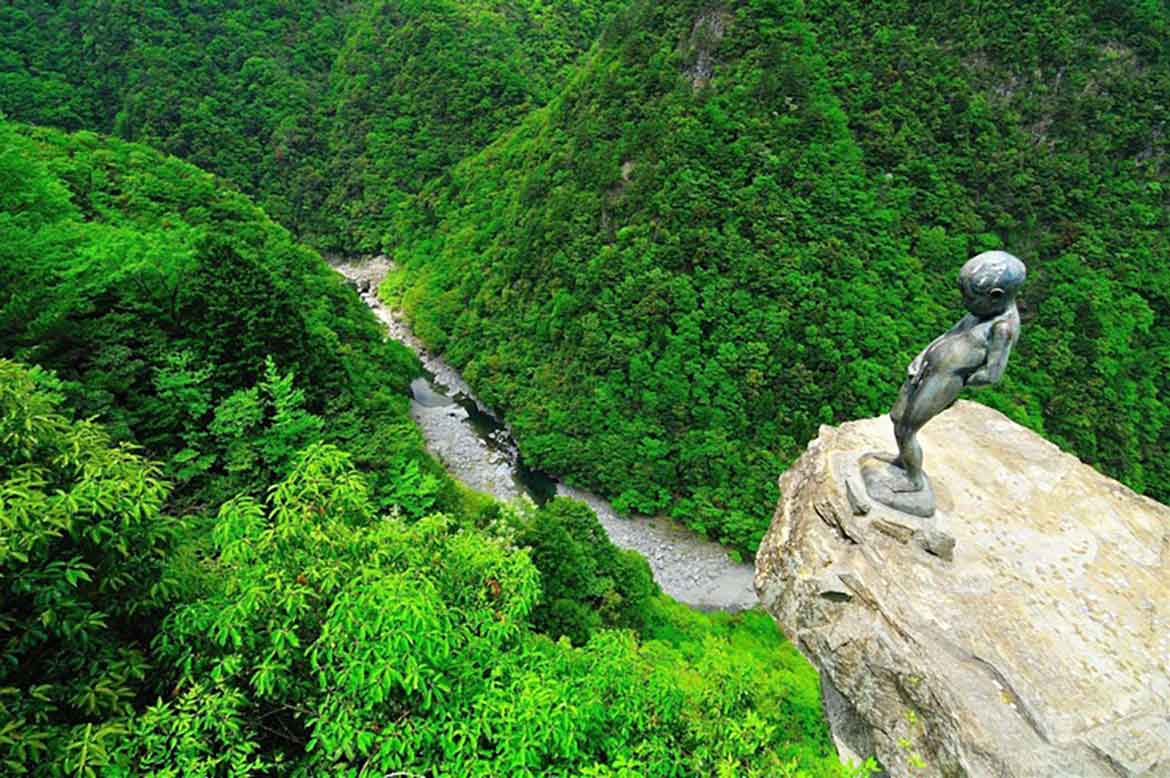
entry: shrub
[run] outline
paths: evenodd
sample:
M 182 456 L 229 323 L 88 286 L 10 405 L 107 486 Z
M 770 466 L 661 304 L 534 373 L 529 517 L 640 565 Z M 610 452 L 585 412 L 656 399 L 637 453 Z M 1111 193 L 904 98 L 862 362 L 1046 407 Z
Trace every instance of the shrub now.
M 565 498 L 556 498 L 535 511 L 520 516 L 516 541 L 531 549 L 532 558 L 541 575 L 543 597 L 532 615 L 537 628 L 553 637 L 565 635 L 576 645 L 583 645 L 596 630 L 603 626 L 639 629 L 643 624 L 646 603 L 658 590 L 645 560 L 635 553 L 618 549 L 609 539 L 593 511 L 583 503 Z

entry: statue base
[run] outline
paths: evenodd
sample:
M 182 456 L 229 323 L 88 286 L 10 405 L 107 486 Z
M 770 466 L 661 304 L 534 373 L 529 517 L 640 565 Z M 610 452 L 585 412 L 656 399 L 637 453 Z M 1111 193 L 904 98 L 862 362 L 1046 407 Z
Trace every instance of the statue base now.
M 867 493 L 874 501 L 908 514 L 924 518 L 929 518 L 934 515 L 936 503 L 934 492 L 928 479 L 924 474 L 925 484 L 924 488 L 914 489 L 902 468 L 894 464 L 894 457 L 888 455 L 868 453 L 862 456 L 858 462 Z

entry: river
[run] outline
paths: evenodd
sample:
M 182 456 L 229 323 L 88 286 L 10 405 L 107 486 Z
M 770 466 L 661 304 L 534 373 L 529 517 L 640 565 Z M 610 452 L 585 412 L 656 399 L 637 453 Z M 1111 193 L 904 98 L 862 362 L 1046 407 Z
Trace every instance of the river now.
M 419 356 L 426 372 L 412 383 L 411 415 L 421 430 L 429 448 L 454 477 L 477 490 L 509 502 L 525 494 L 540 504 L 555 496 L 566 496 L 586 502 L 595 512 L 612 541 L 619 547 L 635 550 L 647 559 L 656 581 L 667 594 L 684 603 L 701 609 L 737 611 L 759 604 L 752 588 L 753 566 L 733 561 L 725 548 L 666 518 L 640 516 L 622 517 L 600 496 L 566 485 L 555 478 L 527 466 L 505 423 L 477 398 L 455 368 L 427 350 L 413 334 L 403 315 L 383 304 L 376 296 L 377 285 L 392 265 L 384 256 L 358 263 L 337 264 L 333 267 L 349 280 L 363 300 L 386 327 L 387 335 L 407 346 Z

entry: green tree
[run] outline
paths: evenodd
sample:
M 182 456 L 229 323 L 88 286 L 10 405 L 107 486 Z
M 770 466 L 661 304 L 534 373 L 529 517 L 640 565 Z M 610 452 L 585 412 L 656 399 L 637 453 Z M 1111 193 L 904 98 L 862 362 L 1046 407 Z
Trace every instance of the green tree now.
M 383 247 L 403 268 L 388 293 L 409 312 L 416 333 L 460 367 L 481 398 L 505 414 L 529 463 L 608 495 L 621 510 L 668 514 L 746 553 L 754 552 L 776 500 L 775 479 L 822 424 L 888 412 L 904 369 L 927 333 L 947 327 L 961 312 L 953 278 L 962 261 L 985 248 L 1007 247 L 1029 263 L 1023 334 L 1006 381 L 979 397 L 1135 488 L 1163 500 L 1170 492 L 1167 446 L 1167 299 L 1163 258 L 1170 249 L 1170 170 L 1163 107 L 1170 103 L 1170 49 L 1165 44 L 1166 13 L 1120 11 L 1112 3 L 990 3 L 973 16 L 956 3 L 748 2 L 722 8 L 687 2 L 634 2 L 618 16 L 555 99 L 427 186 L 399 210 Z
M 124 446 L 113 445 L 97 424 L 73 421 L 61 411 L 60 384 L 42 371 L 0 359 L 0 651 L 0 762 L 10 774 L 23 774 L 38 764 L 43 774 L 95 775 L 128 730 L 128 719 L 150 675 L 157 672 L 148 647 L 161 615 L 177 593 L 175 578 L 166 573 L 168 557 L 185 524 L 163 511 L 169 489 L 157 467 Z
M 603 627 L 642 628 L 650 598 L 658 592 L 646 561 L 636 553 L 619 549 L 609 539 L 593 511 L 583 503 L 565 498 L 557 498 L 539 508 L 518 518 L 516 541 L 530 549 L 533 562 L 541 573 L 542 596 L 531 617 L 536 628 L 554 637 L 566 635 L 577 645 L 584 645 L 594 632 Z

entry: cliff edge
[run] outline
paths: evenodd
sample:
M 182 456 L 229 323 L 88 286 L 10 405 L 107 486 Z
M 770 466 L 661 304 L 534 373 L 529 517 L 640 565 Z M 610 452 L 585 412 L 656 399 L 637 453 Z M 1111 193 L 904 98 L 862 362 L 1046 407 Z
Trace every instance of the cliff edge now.
M 855 464 L 862 453 L 894 451 L 891 422 L 885 416 L 825 428 L 780 480 L 781 500 L 757 556 L 755 586 L 761 600 L 785 633 L 820 671 L 826 710 L 842 755 L 876 756 L 893 776 L 1165 778 L 1170 775 L 1170 508 L 1138 495 L 992 409 L 961 401 L 926 426 L 920 434 L 939 509 L 930 521 L 907 516 L 867 499 Z

